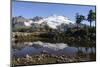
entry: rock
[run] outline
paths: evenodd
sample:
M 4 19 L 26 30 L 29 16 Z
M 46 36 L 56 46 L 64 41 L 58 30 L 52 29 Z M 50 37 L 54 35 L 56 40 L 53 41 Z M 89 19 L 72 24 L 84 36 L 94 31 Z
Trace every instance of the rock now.
M 20 60 L 20 58 L 17 58 L 17 62 L 21 61 Z
M 61 55 L 60 58 L 62 61 L 64 59 Z
M 26 57 L 27 62 L 28 61 L 32 61 L 32 57 L 27 54 Z
M 30 58 L 30 57 L 27 53 L 26 58 Z
M 38 58 L 38 61 L 42 60 L 44 58 L 40 55 Z

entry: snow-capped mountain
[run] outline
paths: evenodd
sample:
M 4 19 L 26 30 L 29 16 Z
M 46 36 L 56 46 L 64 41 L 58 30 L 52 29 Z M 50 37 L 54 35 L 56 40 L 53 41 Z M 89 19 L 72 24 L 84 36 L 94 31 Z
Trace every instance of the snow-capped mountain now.
M 19 17 L 13 17 L 12 19 L 12 23 L 15 27 L 22 26 L 26 26 L 25 22 L 27 22 L 29 20 L 21 16 L 17 16 Z M 29 24 L 29 23 L 28 22 L 28 24 Z
M 47 23 L 49 27 L 54 28 L 52 29 L 57 29 L 57 26 L 60 26 L 62 24 L 68 24 L 73 22 L 71 21 L 67 18 L 63 16 L 52 15 L 54 16 L 49 16 L 49 17 L 44 19 Z
M 31 20 L 27 21 L 25 21 L 24 24 L 26 26 L 32 26 L 30 25 L 34 22 Z
M 66 17 L 65 16 L 53 15 L 51 16 L 50 16 L 46 18 L 41 17 L 37 16 L 32 19 L 26 19 L 22 17 L 17 17 L 14 19 L 13 17 L 12 23 L 16 24 L 14 25 L 17 26 L 30 26 L 34 28 L 45 28 L 43 27 L 48 26 L 53 29 L 65 30 L 65 28 L 74 26 L 73 22 Z
M 35 23 L 40 24 L 44 22 L 44 21 L 43 17 L 36 16 L 36 18 L 35 16 L 32 20 L 34 24 Z

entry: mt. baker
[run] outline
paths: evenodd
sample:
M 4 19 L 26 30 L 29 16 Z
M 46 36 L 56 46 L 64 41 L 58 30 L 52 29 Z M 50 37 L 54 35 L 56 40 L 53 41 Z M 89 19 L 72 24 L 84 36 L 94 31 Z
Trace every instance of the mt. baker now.
M 32 19 L 27 19 L 21 16 L 15 17 L 12 18 L 12 23 L 16 29 L 16 27 L 22 27 L 24 26 L 25 27 L 30 27 L 30 26 L 34 28 L 32 29 L 37 28 L 37 29 L 40 28 L 45 28 L 45 26 L 47 26 L 53 29 L 58 29 L 59 30 L 66 31 L 66 28 L 71 28 L 76 27 L 76 24 L 67 18 L 67 17 L 55 15 L 51 15 L 53 16 L 50 16 L 46 18 L 41 17 L 37 16 Z

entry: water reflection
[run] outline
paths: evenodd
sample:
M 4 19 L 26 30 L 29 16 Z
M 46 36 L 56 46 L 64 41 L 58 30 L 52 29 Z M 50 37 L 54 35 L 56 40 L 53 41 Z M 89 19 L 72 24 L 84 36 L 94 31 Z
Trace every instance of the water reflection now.
M 43 52 L 47 52 L 48 54 L 63 55 L 74 56 L 75 55 L 90 54 L 95 54 L 95 47 L 90 47 L 92 48 L 88 47 L 82 47 L 72 46 L 68 46 L 68 44 L 62 43 L 49 43 L 38 41 L 34 42 L 20 42 L 22 43 L 18 42 L 12 42 L 13 51 L 12 49 L 13 56 L 18 57 L 24 57 L 28 54 L 29 55 L 34 55 L 41 54 Z

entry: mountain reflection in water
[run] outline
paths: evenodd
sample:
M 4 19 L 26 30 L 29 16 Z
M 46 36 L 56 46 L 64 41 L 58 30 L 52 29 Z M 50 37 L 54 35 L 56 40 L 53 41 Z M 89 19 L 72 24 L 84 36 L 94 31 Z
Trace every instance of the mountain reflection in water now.
M 22 43 L 18 42 L 19 43 L 12 42 L 12 46 L 13 48 L 12 52 L 13 56 L 18 57 L 24 57 L 28 54 L 29 55 L 36 55 L 40 54 L 44 51 L 48 53 L 48 54 L 63 55 L 73 56 L 77 54 L 79 52 L 84 53 L 82 54 L 87 54 L 91 53 L 95 54 L 95 47 L 90 48 L 84 47 L 79 47 L 71 46 L 73 47 L 69 46 L 67 45 L 69 44 L 61 43 L 49 43 L 38 41 L 34 42 L 20 42 Z

